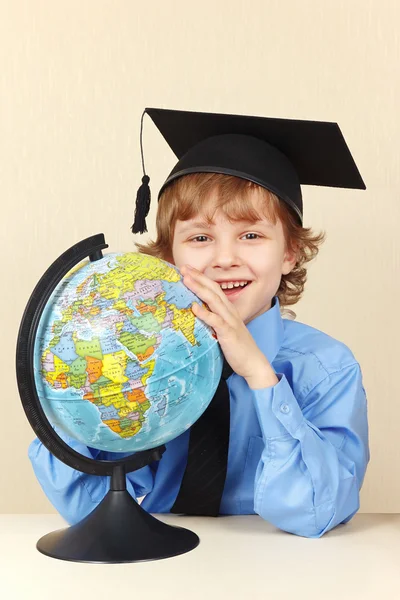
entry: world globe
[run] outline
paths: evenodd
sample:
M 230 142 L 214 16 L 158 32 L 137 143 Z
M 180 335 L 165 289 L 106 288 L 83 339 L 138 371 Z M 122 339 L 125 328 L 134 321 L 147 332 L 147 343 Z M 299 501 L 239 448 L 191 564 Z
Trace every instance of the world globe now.
M 177 268 L 164 260 L 136 252 L 108 253 L 95 261 L 85 260 L 70 270 L 56 286 L 40 317 L 35 340 L 33 360 L 34 378 L 40 403 L 49 422 L 76 440 L 96 449 L 114 452 L 131 453 L 156 447 L 177 437 L 190 427 L 207 408 L 219 383 L 223 362 L 218 342 L 212 329 L 193 314 L 191 307 L 195 301 L 201 304 L 201 300 L 186 287 Z
M 192 304 L 201 300 L 184 285 L 177 267 L 165 261 L 135 252 L 102 254 L 108 246 L 101 232 L 72 245 L 50 265 L 37 283 L 26 305 L 19 328 L 16 349 L 16 374 L 19 394 L 25 414 L 37 437 L 53 456 L 71 468 L 91 476 L 108 477 L 109 489 L 98 505 L 79 521 L 68 527 L 47 533 L 37 541 L 36 549 L 46 556 L 67 561 L 105 563 L 137 562 L 167 558 L 191 551 L 201 543 L 198 535 L 189 529 L 165 523 L 146 511 L 127 489 L 127 475 L 162 459 L 166 443 L 184 432 L 203 414 L 213 398 L 222 374 L 223 358 L 214 331 L 193 314 Z M 107 459 L 80 451 L 64 438 L 63 433 L 89 447 L 110 452 Z

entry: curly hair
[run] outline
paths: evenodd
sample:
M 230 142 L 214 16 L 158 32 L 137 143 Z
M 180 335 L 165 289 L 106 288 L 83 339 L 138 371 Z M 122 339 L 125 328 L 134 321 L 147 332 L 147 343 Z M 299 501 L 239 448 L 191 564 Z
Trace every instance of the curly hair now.
M 146 244 L 134 242 L 139 252 L 173 262 L 172 245 L 176 220 L 188 220 L 205 211 L 207 207 L 207 199 L 215 192 L 217 200 L 213 204 L 213 214 L 205 214 L 205 219 L 211 224 L 214 212 L 220 207 L 224 215 L 231 222 L 243 220 L 256 221 L 262 216 L 254 208 L 251 191 L 257 190 L 263 197 L 263 215 L 276 225 L 278 218 L 282 224 L 287 251 L 294 252 L 297 258 L 295 265 L 290 274 L 282 275 L 279 287 L 276 293 L 283 311 L 295 316 L 292 311 L 285 311 L 284 307 L 296 304 L 303 294 L 307 276 L 306 264 L 316 257 L 326 236 L 325 232 L 314 233 L 311 228 L 304 228 L 298 222 L 298 217 L 290 207 L 270 191 L 250 181 L 234 176 L 216 173 L 196 173 L 183 176 L 172 182 L 160 196 L 156 220 L 157 239 Z

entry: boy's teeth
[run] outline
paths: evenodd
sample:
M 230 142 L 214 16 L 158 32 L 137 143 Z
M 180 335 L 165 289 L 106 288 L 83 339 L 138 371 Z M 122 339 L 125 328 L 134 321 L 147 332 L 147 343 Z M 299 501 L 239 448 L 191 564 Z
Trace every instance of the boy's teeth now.
M 220 286 L 223 289 L 231 289 L 235 287 L 244 287 L 249 282 L 243 281 L 239 282 L 231 282 L 221 283 Z

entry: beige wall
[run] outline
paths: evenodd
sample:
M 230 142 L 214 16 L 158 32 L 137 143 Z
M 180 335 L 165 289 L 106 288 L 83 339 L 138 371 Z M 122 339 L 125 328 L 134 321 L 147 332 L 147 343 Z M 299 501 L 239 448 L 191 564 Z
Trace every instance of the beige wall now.
M 133 250 L 131 226 L 135 194 L 142 175 L 139 142 L 140 117 L 144 106 L 334 121 L 338 121 L 367 185 L 367 192 L 304 187 L 305 225 L 328 230 L 327 242 L 310 270 L 306 294 L 297 307 L 298 318 L 349 344 L 362 366 L 369 402 L 371 460 L 361 497 L 362 512 L 395 512 L 400 510 L 400 395 L 398 391 L 399 291 L 400 141 L 400 4 L 395 0 L 254 0 L 151 1 L 97 0 L 0 0 L 0 81 L 1 281 L 0 308 L 2 342 L 0 346 L 2 421 L 0 447 L 2 462 L 0 512 L 50 512 L 54 511 L 36 481 L 26 452 L 33 434 L 21 408 L 14 377 L 15 338 L 25 304 L 38 279 L 55 258 L 74 243 L 94 233 L 104 232 L 112 252 Z M 145 158 L 154 197 L 176 160 L 147 116 L 144 123 Z M 153 235 L 156 205 L 154 201 L 150 221 Z

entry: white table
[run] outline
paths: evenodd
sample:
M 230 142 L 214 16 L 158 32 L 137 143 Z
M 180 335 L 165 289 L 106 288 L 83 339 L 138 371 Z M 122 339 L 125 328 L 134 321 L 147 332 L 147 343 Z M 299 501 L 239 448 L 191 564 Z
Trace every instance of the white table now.
M 334 529 L 318 539 L 307 539 L 280 531 L 257 516 L 232 516 L 215 518 L 185 517 L 174 515 L 157 515 L 163 522 L 182 526 L 195 531 L 201 539 L 200 545 L 190 552 L 173 558 L 139 563 L 106 565 L 68 562 L 50 558 L 36 551 L 36 542 L 44 534 L 67 525 L 59 515 L 0 515 L 0 596 L 2 600 L 84 600 L 113 599 L 134 600 L 193 600 L 274 599 L 306 600 L 400 599 L 400 515 L 359 514 L 347 524 Z

